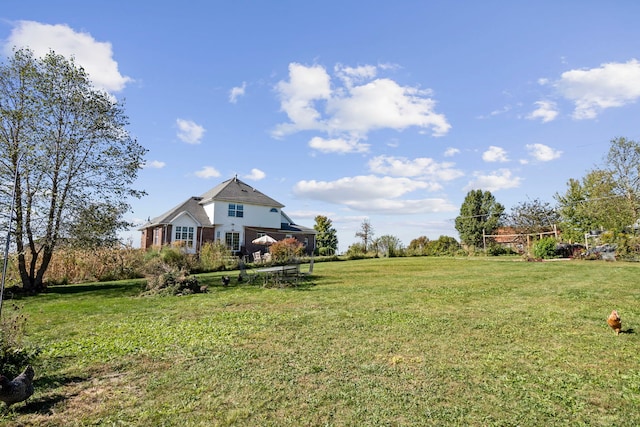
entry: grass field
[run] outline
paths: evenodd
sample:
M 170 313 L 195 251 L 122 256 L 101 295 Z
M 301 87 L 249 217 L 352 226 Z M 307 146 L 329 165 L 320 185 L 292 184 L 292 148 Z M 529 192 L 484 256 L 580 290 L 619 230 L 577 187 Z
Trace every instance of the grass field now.
M 640 426 L 640 264 L 574 261 L 524 262 L 514 259 L 452 259 L 423 257 L 316 263 L 312 279 L 296 289 L 268 289 L 247 285 L 219 287 L 221 273 L 200 276 L 210 287 L 210 293 L 179 297 L 139 297 L 140 282 L 119 282 L 57 287 L 42 295 L 18 302 L 28 317 L 28 340 L 42 349 L 36 364 L 36 394 L 25 404 L 18 404 L 0 416 L 1 425 L 76 426 L 481 426 L 548 426 L 553 425 Z M 614 307 L 622 314 L 624 333 L 617 337 L 604 321 Z

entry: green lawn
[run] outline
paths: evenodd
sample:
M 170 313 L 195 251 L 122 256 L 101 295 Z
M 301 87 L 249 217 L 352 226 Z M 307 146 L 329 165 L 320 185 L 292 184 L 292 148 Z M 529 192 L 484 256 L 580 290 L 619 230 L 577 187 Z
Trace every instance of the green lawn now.
M 219 287 L 221 273 L 201 276 L 202 281 L 210 284 L 210 293 L 179 297 L 137 297 L 140 282 L 121 282 L 51 288 L 49 293 L 19 301 L 28 317 L 28 340 L 42 348 L 36 367 L 36 394 L 25 404 L 17 404 L 0 418 L 5 425 L 74 426 L 86 425 L 125 426 L 452 426 L 548 426 L 553 425 L 640 426 L 640 264 L 571 261 L 523 262 L 516 259 L 447 259 L 423 257 L 316 263 L 312 279 L 297 289 L 267 289 L 247 285 Z M 617 337 L 604 321 L 614 307 L 622 315 L 624 333 Z

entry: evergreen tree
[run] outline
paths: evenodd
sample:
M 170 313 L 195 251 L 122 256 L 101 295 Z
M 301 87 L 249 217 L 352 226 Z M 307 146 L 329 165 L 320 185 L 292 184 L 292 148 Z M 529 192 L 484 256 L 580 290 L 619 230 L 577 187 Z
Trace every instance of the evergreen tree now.
M 327 217 L 319 214 L 315 219 L 314 229 L 317 231 L 316 238 L 316 254 L 321 255 L 332 255 L 337 252 L 338 244 L 337 231 L 332 225 L 332 221 Z
M 483 191 L 478 189 L 469 191 L 466 196 L 460 210 L 460 214 L 455 220 L 455 227 L 460 235 L 461 241 L 468 246 L 478 247 L 482 247 L 483 241 L 483 232 L 486 234 L 492 234 L 500 226 L 505 207 L 497 202 L 492 194 L 488 191 Z

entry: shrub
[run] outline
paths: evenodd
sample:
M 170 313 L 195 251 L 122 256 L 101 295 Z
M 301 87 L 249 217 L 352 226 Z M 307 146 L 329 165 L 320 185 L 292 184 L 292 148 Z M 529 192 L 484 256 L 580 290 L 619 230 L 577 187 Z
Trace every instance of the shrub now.
M 448 236 L 441 235 L 437 240 L 433 241 L 429 241 L 426 246 L 427 251 L 428 251 L 427 255 L 442 256 L 453 256 L 458 254 L 462 249 L 460 244 L 455 238 Z
M 199 256 L 199 264 L 200 270 L 204 272 L 221 270 L 226 267 L 226 262 L 231 256 L 231 251 L 223 242 L 219 241 L 209 242 L 202 245 Z
M 182 268 L 186 267 L 187 261 L 187 254 L 180 248 L 176 246 L 167 246 L 162 248 L 160 252 L 160 256 L 163 262 L 170 266 L 178 268 Z
M 367 255 L 367 251 L 363 243 L 355 243 L 351 245 L 350 245 L 347 250 L 345 256 L 346 254 L 347 259 L 355 260 L 356 259 L 362 259 L 366 257 Z
M 278 263 L 285 263 L 295 258 L 300 257 L 304 254 L 304 246 L 296 238 L 286 238 L 271 245 L 269 249 L 273 262 Z
M 535 258 L 547 259 L 551 258 L 555 258 L 557 255 L 557 242 L 555 238 L 550 237 L 546 237 L 540 239 L 534 243 L 533 248 L 533 254 Z
M 187 254 L 184 249 L 177 245 L 173 246 L 164 246 L 158 249 L 151 250 L 146 252 L 144 258 L 144 266 L 143 270 L 146 276 L 149 274 L 149 262 L 157 262 L 157 259 L 168 266 L 178 269 L 186 270 L 190 272 L 195 270 L 198 264 L 195 255 Z

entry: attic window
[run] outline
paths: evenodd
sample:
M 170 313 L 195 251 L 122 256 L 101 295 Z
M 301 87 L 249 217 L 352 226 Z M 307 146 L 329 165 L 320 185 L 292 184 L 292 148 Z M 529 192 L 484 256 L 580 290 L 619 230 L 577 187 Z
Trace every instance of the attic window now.
M 271 207 L 270 212 L 276 213 L 278 212 L 277 208 L 272 208 Z
M 228 216 L 231 217 L 243 217 L 243 206 L 244 205 L 240 204 L 229 203 L 228 208 Z

